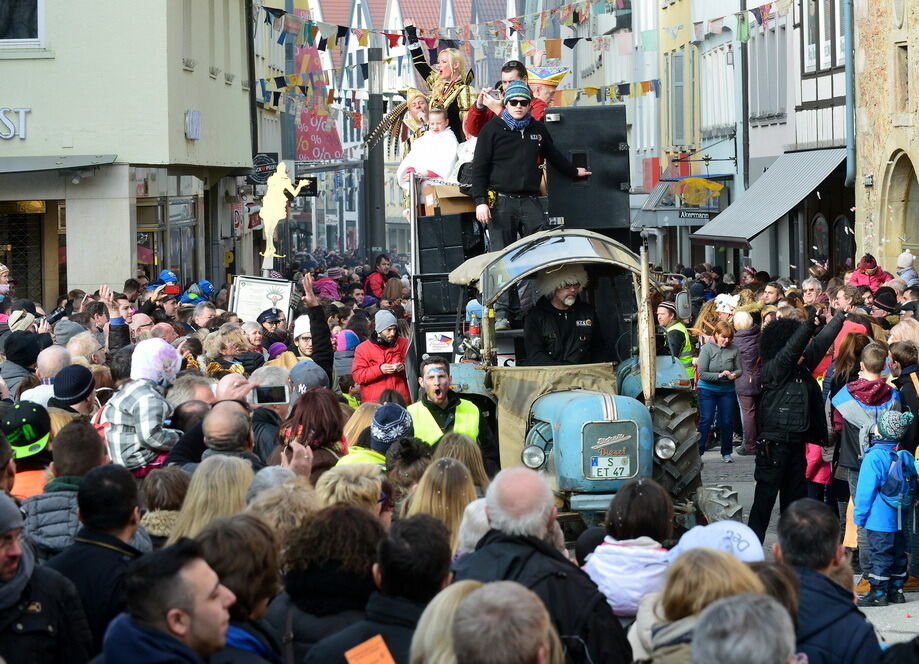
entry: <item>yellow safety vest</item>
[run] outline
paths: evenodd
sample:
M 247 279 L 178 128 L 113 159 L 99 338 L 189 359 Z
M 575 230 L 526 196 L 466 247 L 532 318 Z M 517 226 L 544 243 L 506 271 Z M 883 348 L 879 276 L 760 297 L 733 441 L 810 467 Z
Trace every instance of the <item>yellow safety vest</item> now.
M 361 403 L 357 397 L 351 395 L 346 393 L 342 393 L 343 398 L 345 399 L 347 403 L 352 409 L 356 410 L 361 404 Z
M 433 416 L 425 405 L 421 401 L 408 405 L 408 410 L 412 417 L 414 436 L 433 446 L 440 440 L 444 433 L 440 428 Z M 455 417 L 452 431 L 470 436 L 473 440 L 478 441 L 480 416 L 478 407 L 471 402 L 461 398 L 455 410 Z
M 692 363 L 693 358 L 691 338 L 685 325 L 680 321 L 676 320 L 664 328 L 668 333 L 675 329 L 679 330 L 682 334 L 684 338 L 684 342 L 677 359 L 684 367 L 689 378 L 694 380 L 695 376 L 695 369 Z
M 352 445 L 347 454 L 339 459 L 336 465 L 368 464 L 381 465 L 385 466 L 386 461 L 384 456 L 374 450 Z

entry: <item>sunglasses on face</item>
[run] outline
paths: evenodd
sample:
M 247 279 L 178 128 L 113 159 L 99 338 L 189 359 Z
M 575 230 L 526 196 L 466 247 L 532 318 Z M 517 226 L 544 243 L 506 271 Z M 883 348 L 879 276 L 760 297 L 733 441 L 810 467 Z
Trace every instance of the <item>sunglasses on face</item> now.
M 514 107 L 521 106 L 525 107 L 530 105 L 530 100 L 524 99 L 512 99 L 508 100 L 507 104 Z

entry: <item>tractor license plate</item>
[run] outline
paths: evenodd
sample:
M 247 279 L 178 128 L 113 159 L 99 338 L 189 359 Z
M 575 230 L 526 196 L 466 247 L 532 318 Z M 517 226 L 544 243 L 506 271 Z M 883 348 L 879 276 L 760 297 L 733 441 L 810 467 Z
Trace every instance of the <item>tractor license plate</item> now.
M 630 458 L 627 456 L 597 456 L 591 457 L 589 478 L 598 479 L 613 479 L 624 478 L 630 476 Z

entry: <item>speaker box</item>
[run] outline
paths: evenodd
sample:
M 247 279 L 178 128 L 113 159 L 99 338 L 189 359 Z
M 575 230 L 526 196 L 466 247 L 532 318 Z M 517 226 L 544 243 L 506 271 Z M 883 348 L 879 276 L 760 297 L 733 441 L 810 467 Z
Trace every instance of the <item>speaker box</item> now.
M 626 110 L 623 104 L 608 106 L 547 108 L 544 121 L 556 147 L 577 167 L 585 167 L 593 173 L 589 177 L 572 180 L 548 164 L 549 217 L 563 217 L 566 226 L 572 228 L 601 229 L 628 228 L 630 224 L 629 198 L 630 166 L 626 127 Z
M 421 274 L 448 273 L 470 257 L 482 253 L 484 249 L 483 234 L 473 212 L 459 214 L 441 214 L 417 218 L 417 230 L 420 270 Z
M 462 290 L 461 286 L 450 284 L 447 279 L 447 274 L 430 274 L 414 278 L 414 286 L 419 296 L 415 299 L 421 310 L 414 312 L 416 320 L 430 320 L 436 317 L 455 317 Z

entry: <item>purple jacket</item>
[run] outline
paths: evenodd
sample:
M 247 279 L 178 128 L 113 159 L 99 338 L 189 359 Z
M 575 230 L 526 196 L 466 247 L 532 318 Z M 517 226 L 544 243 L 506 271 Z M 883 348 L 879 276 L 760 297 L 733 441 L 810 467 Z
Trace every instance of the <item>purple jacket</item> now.
M 749 329 L 736 331 L 733 342 L 739 348 L 743 373 L 735 383 L 735 391 L 740 396 L 756 396 L 760 394 L 761 390 L 759 354 L 760 327 L 755 325 Z

